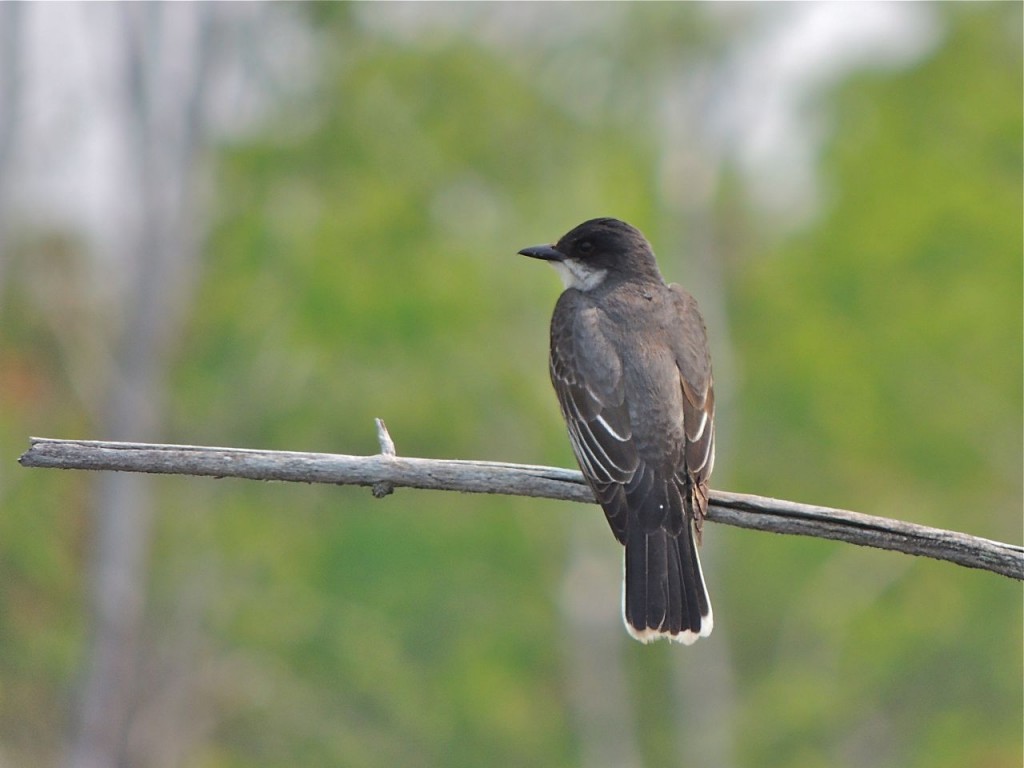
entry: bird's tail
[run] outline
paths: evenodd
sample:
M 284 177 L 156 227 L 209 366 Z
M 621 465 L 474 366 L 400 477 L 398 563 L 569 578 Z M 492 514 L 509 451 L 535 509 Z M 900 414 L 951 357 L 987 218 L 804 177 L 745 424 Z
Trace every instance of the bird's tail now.
M 712 633 L 713 615 L 706 588 L 691 524 L 687 521 L 677 535 L 661 528 L 646 533 L 640 525 L 629 526 L 626 533 L 623 602 L 624 620 L 628 631 L 636 639 L 646 643 L 663 637 L 688 645 Z

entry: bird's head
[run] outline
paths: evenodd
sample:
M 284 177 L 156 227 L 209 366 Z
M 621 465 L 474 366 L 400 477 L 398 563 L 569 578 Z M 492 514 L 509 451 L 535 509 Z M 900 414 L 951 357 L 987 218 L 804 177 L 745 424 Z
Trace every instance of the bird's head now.
M 566 234 L 553 245 L 541 245 L 521 249 L 519 254 L 548 261 L 559 273 L 566 287 L 587 291 L 596 289 L 611 278 L 617 281 L 633 279 L 661 279 L 651 246 L 641 232 L 623 221 L 612 218 L 597 218 L 582 223 Z

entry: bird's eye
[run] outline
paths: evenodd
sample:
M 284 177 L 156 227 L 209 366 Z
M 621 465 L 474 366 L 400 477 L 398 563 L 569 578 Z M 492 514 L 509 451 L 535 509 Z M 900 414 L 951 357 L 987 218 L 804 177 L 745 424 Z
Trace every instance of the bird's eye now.
M 587 240 L 582 240 L 577 245 L 577 250 L 582 254 L 587 254 L 593 250 L 593 245 L 591 241 Z

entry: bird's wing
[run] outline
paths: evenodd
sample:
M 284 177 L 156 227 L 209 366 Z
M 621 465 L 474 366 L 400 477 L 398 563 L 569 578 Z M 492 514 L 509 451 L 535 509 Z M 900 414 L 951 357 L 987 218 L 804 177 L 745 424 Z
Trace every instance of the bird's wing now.
M 673 283 L 670 287 L 679 323 L 679 330 L 672 338 L 674 352 L 679 370 L 683 394 L 684 428 L 686 440 L 685 453 L 685 471 L 696 492 L 694 514 L 698 528 L 706 513 L 707 499 L 707 484 L 713 468 L 715 455 L 714 416 L 715 405 L 712 372 L 705 325 L 694 298 L 677 285 Z
M 623 379 L 622 362 L 617 352 L 602 332 L 600 311 L 580 291 L 570 290 L 561 295 L 553 316 L 551 330 L 550 374 L 568 430 L 571 443 L 581 469 L 592 487 L 614 533 L 621 543 L 625 543 L 628 512 L 627 497 L 643 490 L 643 485 L 653 483 L 653 477 L 639 457 L 634 443 Z

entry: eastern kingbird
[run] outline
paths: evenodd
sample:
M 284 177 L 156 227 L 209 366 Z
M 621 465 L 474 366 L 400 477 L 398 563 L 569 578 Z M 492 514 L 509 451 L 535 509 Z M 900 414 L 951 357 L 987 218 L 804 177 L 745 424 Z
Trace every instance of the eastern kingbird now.
M 650 245 L 637 229 L 615 218 L 597 218 L 580 224 L 554 244 L 525 248 L 518 253 L 547 261 L 558 271 L 566 287 L 556 304 L 550 330 L 550 373 L 577 462 L 604 511 L 615 536 L 625 547 L 623 611 L 627 631 L 644 643 L 663 637 L 689 645 L 712 632 L 713 618 L 697 551 L 708 503 L 708 482 L 714 463 L 714 393 L 705 326 L 694 298 L 677 285 L 664 283 Z

